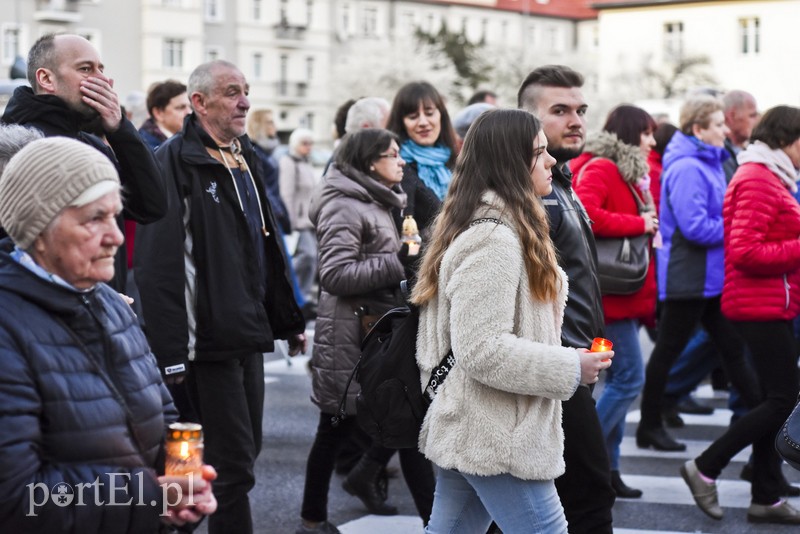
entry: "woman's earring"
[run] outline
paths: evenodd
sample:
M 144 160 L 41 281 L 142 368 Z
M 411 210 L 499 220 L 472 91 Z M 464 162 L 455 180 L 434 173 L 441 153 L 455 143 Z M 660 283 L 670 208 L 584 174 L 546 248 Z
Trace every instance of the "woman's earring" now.
M 371 171 L 375 171 L 375 169 L 374 165 L 369 167 L 371 168 L 370 169 Z

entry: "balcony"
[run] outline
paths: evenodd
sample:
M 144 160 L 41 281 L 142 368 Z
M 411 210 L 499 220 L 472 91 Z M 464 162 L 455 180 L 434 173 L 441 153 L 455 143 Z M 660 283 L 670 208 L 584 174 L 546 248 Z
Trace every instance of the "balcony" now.
M 40 22 L 53 23 L 72 23 L 81 22 L 82 16 L 78 9 L 78 0 L 38 0 L 36 6 L 36 10 L 34 14 L 34 19 Z
M 280 41 L 287 46 L 299 46 L 305 37 L 307 27 L 299 25 L 291 25 L 284 21 L 274 26 L 276 40 Z
M 300 104 L 306 99 L 308 90 L 308 82 L 294 82 L 283 80 L 276 82 L 276 98 L 279 103 L 284 104 Z

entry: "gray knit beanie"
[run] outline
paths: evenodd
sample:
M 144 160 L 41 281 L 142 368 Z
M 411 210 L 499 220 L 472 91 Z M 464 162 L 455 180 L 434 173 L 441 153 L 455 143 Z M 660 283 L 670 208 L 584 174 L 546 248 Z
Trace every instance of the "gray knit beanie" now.
M 97 149 L 76 140 L 62 137 L 52 137 L 32 142 L 19 151 L 8 163 L 0 178 L 0 224 L 19 247 L 26 250 L 63 209 L 89 188 L 102 181 L 109 180 L 119 183 L 118 173 L 110 160 Z

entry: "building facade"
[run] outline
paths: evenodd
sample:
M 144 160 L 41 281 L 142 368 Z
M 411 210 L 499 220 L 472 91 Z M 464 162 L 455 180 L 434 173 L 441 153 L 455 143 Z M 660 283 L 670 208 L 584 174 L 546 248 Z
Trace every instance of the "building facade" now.
M 790 67 L 789 61 L 800 53 L 800 41 L 791 37 L 800 23 L 800 0 L 640 1 L 604 0 L 591 3 L 598 11 L 599 50 L 598 55 L 599 88 L 602 94 L 621 94 L 630 98 L 681 98 L 686 91 L 701 85 L 721 90 L 744 89 L 755 95 L 760 107 L 764 109 L 779 104 L 800 106 L 800 71 Z M 671 88 L 675 94 L 667 94 Z
M 32 43 L 45 32 L 72 32 L 85 36 L 97 46 L 122 100 L 131 91 L 145 91 L 151 83 L 171 78 L 184 82 L 195 66 L 210 59 L 227 59 L 240 67 L 250 84 L 252 108 L 272 108 L 279 130 L 286 133 L 299 126 L 312 129 L 321 143 L 330 141 L 332 120 L 337 106 L 346 99 L 370 95 L 391 98 L 398 87 L 407 81 L 427 79 L 439 88 L 455 111 L 474 88 L 456 81 L 459 76 L 447 58 L 433 54 L 433 48 L 420 46 L 414 32 L 420 31 L 434 36 L 445 26 L 450 33 L 462 33 L 479 51 L 477 58 L 488 74 L 481 86 L 500 93 L 502 105 L 512 105 L 517 86 L 526 72 L 543 63 L 566 62 L 586 72 L 592 88 L 598 84 L 594 60 L 598 46 L 596 12 L 588 7 L 586 0 L 125 0 L 2 0 L 5 9 L 0 10 L 0 69 L 7 72 L 17 56 L 25 57 Z

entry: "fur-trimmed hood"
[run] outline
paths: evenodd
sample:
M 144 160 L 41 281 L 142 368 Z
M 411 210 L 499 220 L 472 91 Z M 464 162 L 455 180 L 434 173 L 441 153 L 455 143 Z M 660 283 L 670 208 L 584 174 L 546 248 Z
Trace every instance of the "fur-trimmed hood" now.
M 626 182 L 634 184 L 649 172 L 649 166 L 645 157 L 638 146 L 630 145 L 622 141 L 613 133 L 602 131 L 588 138 L 585 147 L 585 152 L 591 153 L 593 157 L 599 157 L 608 159 L 614 162 L 623 178 Z

